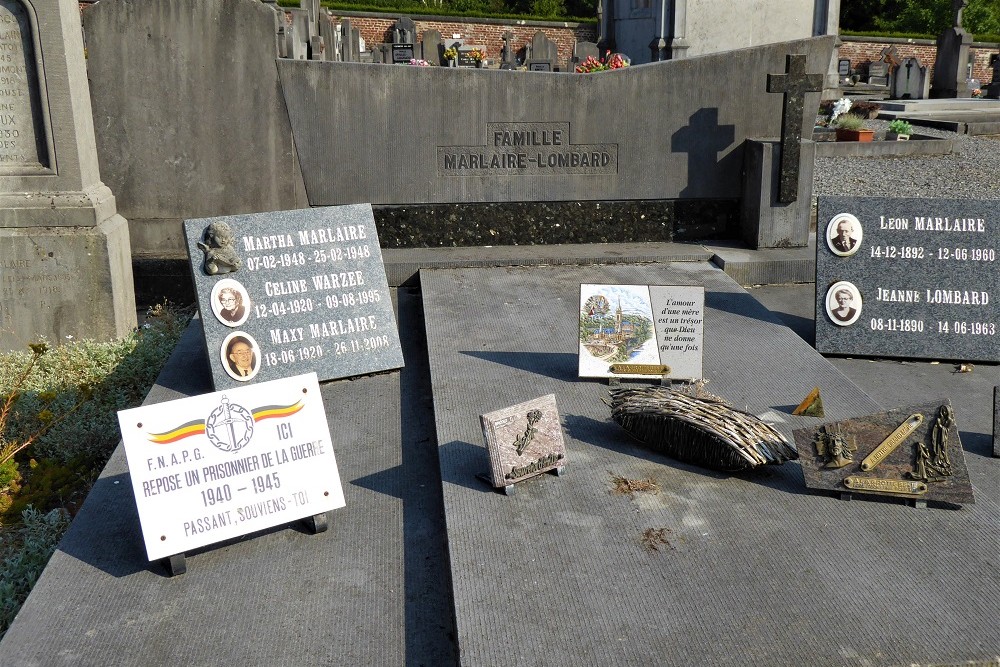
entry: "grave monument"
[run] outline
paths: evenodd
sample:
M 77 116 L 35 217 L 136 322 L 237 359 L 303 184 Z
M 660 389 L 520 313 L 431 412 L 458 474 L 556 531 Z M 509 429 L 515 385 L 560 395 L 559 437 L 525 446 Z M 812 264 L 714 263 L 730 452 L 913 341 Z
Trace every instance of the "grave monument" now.
M 127 220 L 116 212 L 115 196 L 100 179 L 77 3 L 66 0 L 44 3 L 3 0 L 0 4 L 0 47 L 4 56 L 4 84 L 0 89 L 0 243 L 0 345 L 5 350 L 21 348 L 41 334 L 53 342 L 71 338 L 111 338 L 125 335 L 136 323 Z
M 966 83 L 969 48 L 973 37 L 962 28 L 962 14 L 968 0 L 952 0 L 952 7 L 954 14 L 954 25 L 943 32 L 937 40 L 937 55 L 930 92 L 931 98 L 969 98 L 971 94 Z

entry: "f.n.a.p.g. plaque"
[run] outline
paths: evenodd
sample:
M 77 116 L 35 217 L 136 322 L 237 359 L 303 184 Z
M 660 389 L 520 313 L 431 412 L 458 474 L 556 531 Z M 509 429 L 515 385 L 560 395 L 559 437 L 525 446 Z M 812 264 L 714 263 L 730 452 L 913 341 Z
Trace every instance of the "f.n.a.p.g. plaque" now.
M 974 498 L 954 413 L 949 400 L 909 407 L 822 425 L 815 429 L 801 429 L 793 432 L 807 487 L 847 495 L 869 495 L 890 496 L 917 502 L 936 502 L 959 505 L 974 503 Z
M 481 423 L 491 463 L 492 475 L 490 480 L 494 488 L 511 489 L 513 484 L 549 471 L 560 473 L 565 465 L 565 446 L 555 396 L 550 394 L 527 402 L 489 413 L 481 415 Z

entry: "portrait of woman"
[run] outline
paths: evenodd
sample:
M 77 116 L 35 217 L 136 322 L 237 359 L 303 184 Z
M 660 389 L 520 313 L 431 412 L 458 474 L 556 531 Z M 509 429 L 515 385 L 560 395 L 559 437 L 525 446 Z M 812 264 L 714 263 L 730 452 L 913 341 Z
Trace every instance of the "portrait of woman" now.
M 862 308 L 862 298 L 856 286 L 848 281 L 841 281 L 833 284 L 828 290 L 825 301 L 827 315 L 833 323 L 839 326 L 849 326 L 859 319 Z
M 247 320 L 251 306 L 250 300 L 245 288 L 241 283 L 233 279 L 222 279 L 213 288 L 210 300 L 213 312 L 218 320 L 227 327 L 238 327 Z

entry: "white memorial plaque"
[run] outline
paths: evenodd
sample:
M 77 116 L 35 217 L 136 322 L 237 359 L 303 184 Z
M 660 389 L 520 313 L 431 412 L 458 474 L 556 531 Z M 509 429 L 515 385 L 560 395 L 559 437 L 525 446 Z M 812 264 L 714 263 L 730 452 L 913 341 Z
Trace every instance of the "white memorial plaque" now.
M 581 288 L 579 340 L 579 377 L 664 378 L 687 380 L 702 379 L 704 318 L 704 288 L 700 286 L 663 286 L 582 284 Z
M 312 373 L 123 411 L 118 416 L 147 553 L 150 561 L 346 506 L 316 373 Z

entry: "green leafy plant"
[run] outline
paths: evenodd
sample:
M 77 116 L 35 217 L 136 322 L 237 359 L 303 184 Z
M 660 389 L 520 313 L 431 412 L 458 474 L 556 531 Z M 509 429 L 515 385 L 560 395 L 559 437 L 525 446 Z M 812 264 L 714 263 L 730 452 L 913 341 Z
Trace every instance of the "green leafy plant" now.
M 145 324 L 119 340 L 107 342 L 74 341 L 52 348 L 43 343 L 31 346 L 31 351 L 0 354 L 0 635 L 7 628 L 85 496 L 119 440 L 116 411 L 140 405 L 190 320 L 191 310 L 183 311 L 164 305 L 150 309 Z
M 895 119 L 889 123 L 888 130 L 893 133 L 901 135 L 911 135 L 913 131 L 912 125 L 907 121 L 900 119 Z
M 857 115 L 849 113 L 838 116 L 836 123 L 836 127 L 840 129 L 853 130 L 859 130 L 863 128 L 864 119 Z

